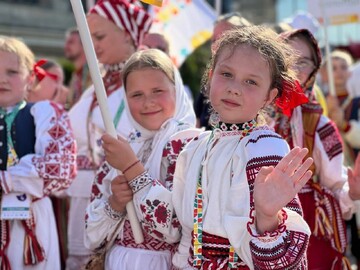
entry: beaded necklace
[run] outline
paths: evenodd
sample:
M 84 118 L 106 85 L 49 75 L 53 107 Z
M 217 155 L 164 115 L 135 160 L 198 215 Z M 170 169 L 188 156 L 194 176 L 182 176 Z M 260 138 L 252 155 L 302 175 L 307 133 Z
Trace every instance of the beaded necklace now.
M 203 201 L 202 178 L 202 174 L 203 166 L 201 162 L 196 189 L 194 204 L 194 211 L 193 240 L 194 246 L 193 253 L 194 257 L 193 266 L 197 267 L 201 266 L 203 257 L 202 254 L 202 246 L 203 224 Z M 236 135 L 239 135 L 239 141 L 244 137 L 248 135 L 253 131 L 257 124 L 255 119 L 241 124 L 233 124 L 219 123 L 215 129 L 212 132 L 207 143 L 207 148 L 209 147 L 215 136 L 215 133 L 222 132 L 236 132 Z M 232 246 L 230 246 L 229 255 L 229 268 L 235 268 L 239 258 Z M 209 149 L 205 152 L 207 153 Z

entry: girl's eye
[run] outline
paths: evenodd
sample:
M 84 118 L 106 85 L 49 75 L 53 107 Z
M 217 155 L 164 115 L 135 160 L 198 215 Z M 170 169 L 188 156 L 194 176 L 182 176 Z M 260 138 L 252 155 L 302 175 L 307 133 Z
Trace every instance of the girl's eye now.
M 161 89 L 156 89 L 155 88 L 154 93 L 162 93 L 164 91 Z
M 95 35 L 96 40 L 100 41 L 101 40 L 106 36 L 104 35 Z
M 246 83 L 252 85 L 257 85 L 257 83 L 255 81 L 251 80 L 246 80 Z
M 223 72 L 222 75 L 225 77 L 230 78 L 232 75 L 231 74 L 227 72 Z
M 9 70 L 6 72 L 10 75 L 14 75 L 20 73 L 16 70 Z
M 143 94 L 139 93 L 135 93 L 131 95 L 131 97 L 136 98 L 141 96 Z

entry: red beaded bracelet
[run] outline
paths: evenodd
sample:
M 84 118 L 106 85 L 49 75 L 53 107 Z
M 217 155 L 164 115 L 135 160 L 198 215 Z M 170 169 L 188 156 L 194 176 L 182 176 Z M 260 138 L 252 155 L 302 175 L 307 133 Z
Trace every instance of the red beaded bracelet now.
M 130 165 L 124 170 L 123 171 L 122 173 L 124 174 L 130 169 L 136 165 L 136 164 L 140 162 L 140 160 L 138 160 L 136 161 Z

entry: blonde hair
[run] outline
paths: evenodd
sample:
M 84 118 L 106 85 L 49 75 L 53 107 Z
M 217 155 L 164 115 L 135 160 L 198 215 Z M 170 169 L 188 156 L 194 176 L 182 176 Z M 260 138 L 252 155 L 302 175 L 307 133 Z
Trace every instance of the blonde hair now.
M 35 58 L 33 53 L 27 45 L 19 39 L 14 37 L 2 36 L 0 34 L 0 51 L 12 53 L 16 54 L 18 58 L 20 67 L 23 68 L 29 72 L 33 69 L 34 61 L 35 63 Z
M 214 69 L 221 54 L 225 51 L 230 50 L 229 58 L 239 46 L 247 45 L 257 50 L 263 58 L 269 65 L 271 80 L 271 84 L 269 89 L 278 88 L 278 96 L 281 96 L 283 90 L 283 86 L 285 82 L 293 85 L 296 77 L 295 72 L 292 68 L 294 65 L 296 59 L 295 54 L 289 45 L 283 40 L 271 29 L 263 26 L 244 26 L 246 27 L 236 28 L 225 32 L 220 39 L 216 41 L 212 57 L 203 76 L 202 82 L 205 96 L 209 94 L 210 78 L 210 74 Z
M 147 69 L 153 69 L 162 71 L 175 85 L 174 67 L 170 58 L 163 52 L 157 49 L 147 49 L 145 50 L 139 51 L 135 53 L 129 58 L 124 67 L 122 75 L 124 87 L 126 91 L 127 78 L 131 72 L 138 70 Z

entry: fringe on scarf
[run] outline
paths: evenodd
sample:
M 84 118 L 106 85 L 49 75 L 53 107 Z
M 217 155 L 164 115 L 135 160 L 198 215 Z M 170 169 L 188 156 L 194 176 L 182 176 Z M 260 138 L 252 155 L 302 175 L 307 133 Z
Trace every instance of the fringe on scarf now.
M 45 259 L 45 255 L 44 251 L 42 247 L 38 241 L 36 236 L 35 233 L 35 225 L 31 218 L 30 220 L 23 220 L 21 221 L 26 232 L 24 242 L 24 264 L 27 265 L 35 265 L 41 262 Z

